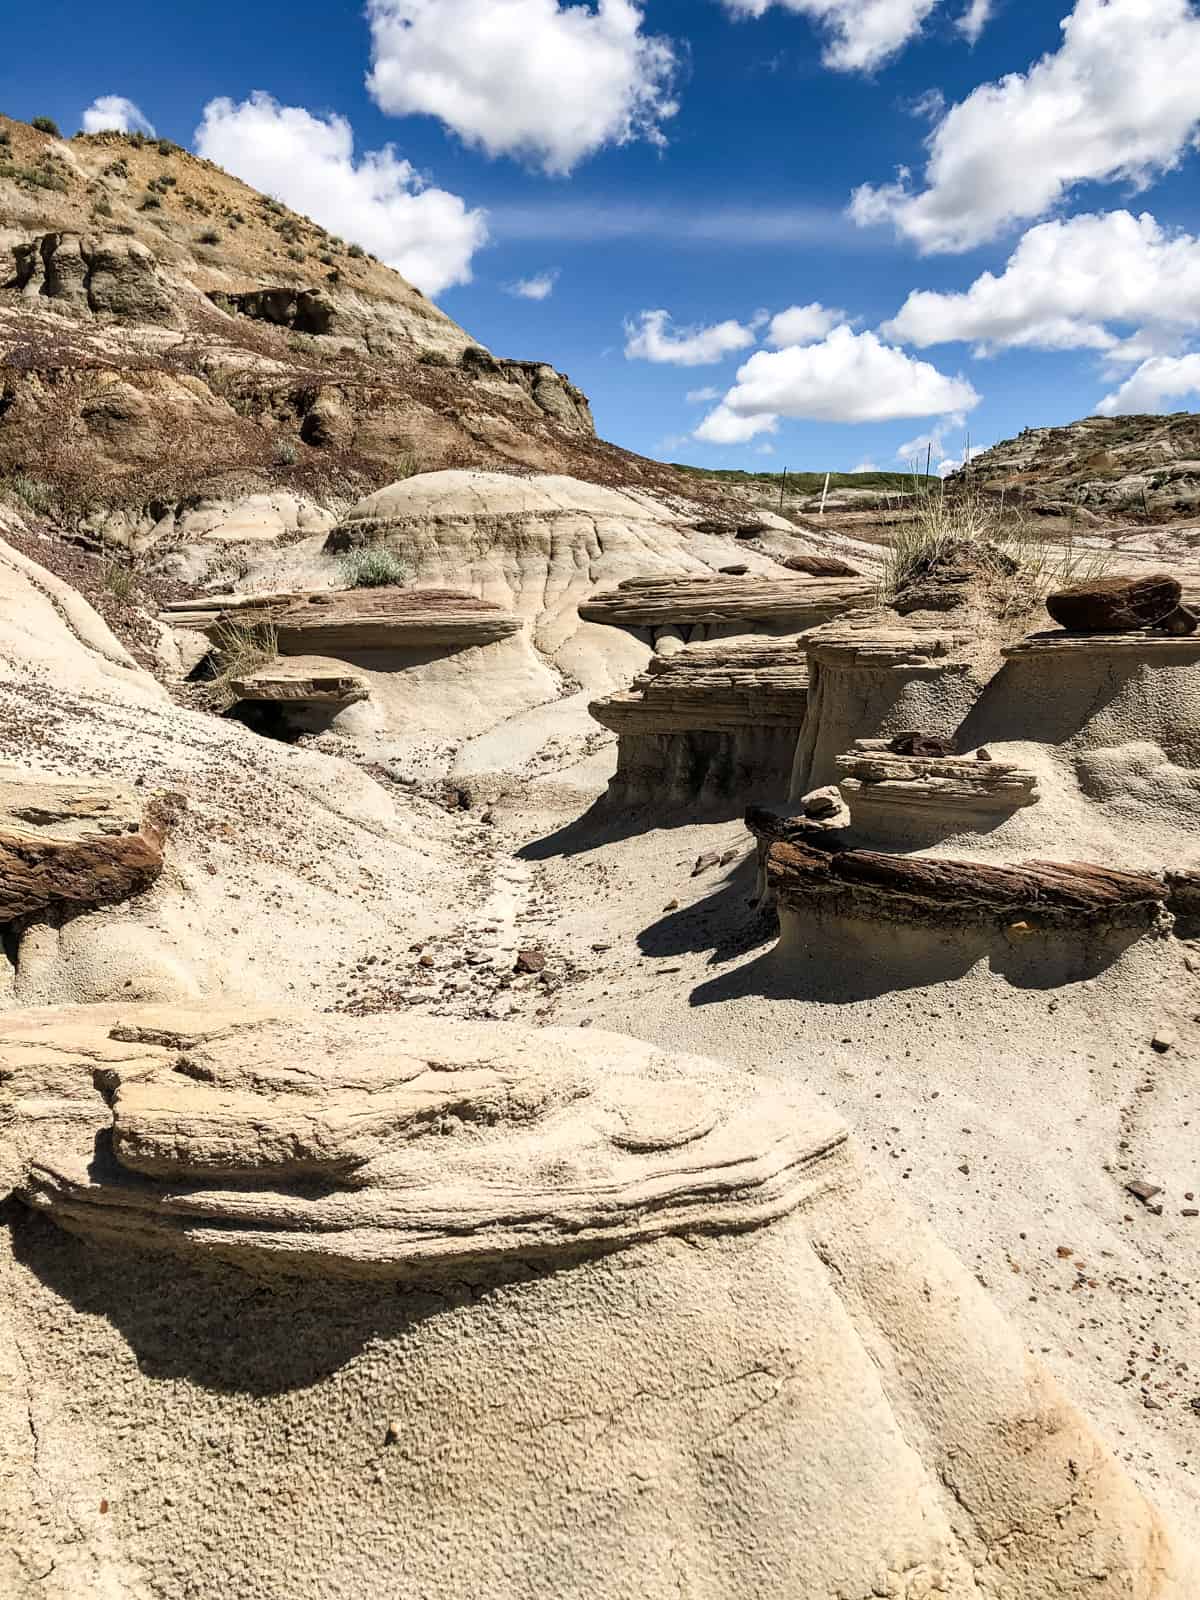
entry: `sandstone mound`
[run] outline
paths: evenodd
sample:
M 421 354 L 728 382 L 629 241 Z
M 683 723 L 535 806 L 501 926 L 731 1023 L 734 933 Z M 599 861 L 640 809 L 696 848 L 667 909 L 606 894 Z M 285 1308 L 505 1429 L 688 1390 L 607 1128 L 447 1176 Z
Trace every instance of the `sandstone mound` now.
M 9 958 L 0 969 L 0 1007 L 112 997 L 177 1000 L 224 994 L 247 998 L 316 993 L 327 1004 L 343 995 L 349 967 L 439 930 L 454 914 L 466 880 L 447 819 L 436 807 L 386 791 L 356 768 L 309 751 L 286 749 L 214 716 L 179 709 L 132 660 L 84 600 L 33 563 L 0 544 L 0 761 L 36 768 L 38 781 L 53 775 L 116 807 L 85 840 L 67 840 L 36 870 L 53 905 L 25 912 L 5 929 Z M 157 791 L 180 797 L 161 874 L 148 816 L 142 833 L 106 834 L 105 823 L 137 821 Z M 149 888 L 123 904 L 90 911 L 98 890 L 151 881 Z M 63 846 L 72 865 L 71 884 L 62 881 Z M 116 878 L 109 871 L 118 855 L 125 862 Z
M 963 1270 L 863 1164 L 840 1121 L 787 1089 L 614 1036 L 246 1013 L 111 1007 L 10 1015 L 0 1036 L 11 1130 L 8 1179 L 29 1206 L 82 1237 L 71 1243 L 17 1209 L 4 1300 L 18 1405 L 2 1417 L 9 1459 L 37 1467 L 3 1479 L 4 1588 L 15 1596 L 105 1594 L 332 1596 L 382 1584 L 421 1600 L 688 1593 L 702 1600 L 833 1600 L 876 1592 L 1186 1600 L 1197 1582 L 1196 1565 Z M 340 1273 L 394 1280 L 339 1287 Z M 160 1250 L 182 1257 L 164 1282 Z
M 497 606 L 462 591 L 384 587 L 375 589 L 234 596 L 176 603 L 168 608 L 163 619 L 176 626 L 199 629 L 213 636 L 234 625 L 269 625 L 279 652 L 285 656 L 325 653 L 335 655 L 433 645 L 460 646 L 491 644 L 520 631 L 522 622 Z

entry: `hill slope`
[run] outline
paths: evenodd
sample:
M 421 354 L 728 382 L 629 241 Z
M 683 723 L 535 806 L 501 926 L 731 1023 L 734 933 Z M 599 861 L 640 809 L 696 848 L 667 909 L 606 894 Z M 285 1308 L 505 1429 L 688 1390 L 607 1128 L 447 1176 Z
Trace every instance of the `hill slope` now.
M 298 495 L 355 497 L 414 469 L 467 466 L 562 471 L 601 481 L 678 485 L 677 474 L 597 441 L 586 396 L 545 362 L 496 359 L 396 272 L 217 168 L 169 143 L 112 133 L 61 140 L 0 116 L 0 474 L 31 507 L 119 542 L 191 501 L 286 489 Z

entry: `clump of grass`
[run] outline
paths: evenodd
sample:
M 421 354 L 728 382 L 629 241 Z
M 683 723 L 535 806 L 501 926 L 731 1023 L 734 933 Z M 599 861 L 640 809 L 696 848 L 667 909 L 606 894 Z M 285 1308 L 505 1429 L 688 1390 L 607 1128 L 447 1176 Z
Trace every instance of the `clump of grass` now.
M 278 655 L 278 629 L 268 617 L 241 619 L 231 618 L 218 628 L 213 637 L 213 649 L 219 669 L 218 682 L 240 677 L 276 659 Z
M 61 138 L 61 131 L 56 121 L 48 116 L 35 116 L 31 121 L 31 126 L 37 130 L 57 138 Z
M 51 485 L 42 480 L 23 472 L 17 472 L 11 476 L 3 486 L 10 498 L 17 500 L 27 509 L 39 515 L 48 515 L 55 507 L 55 496 Z
M 281 438 L 275 441 L 272 453 L 272 458 L 275 465 L 282 466 L 294 466 L 298 459 L 298 448 L 291 439 Z
M 431 367 L 447 368 L 452 365 L 450 358 L 443 352 L 436 350 L 423 350 L 417 358 L 420 364 Z
M 408 562 L 385 546 L 376 546 L 348 551 L 339 558 L 338 565 L 347 589 L 374 588 L 403 585 L 411 580 L 414 572 Z
M 108 198 L 102 195 L 95 200 L 92 208 L 93 216 L 105 217 L 105 218 L 113 216 L 113 208 Z
M 289 259 L 296 262 L 303 262 L 306 258 L 306 252 L 301 248 L 297 246 L 292 246 L 287 249 L 286 254 Z
M 69 186 L 65 179 L 51 168 L 46 166 L 24 166 L 11 163 L 0 163 L 0 177 L 11 178 L 23 187 L 67 192 Z
M 205 245 L 214 246 L 220 244 L 222 236 L 218 230 L 210 228 L 201 232 L 198 236 L 198 242 Z
M 897 531 L 887 552 L 880 584 L 880 603 L 889 604 L 948 566 L 971 558 L 991 607 L 1000 618 L 1021 618 L 1038 609 L 1050 591 L 1099 576 L 1110 560 L 1108 551 L 1053 539 L 1029 517 L 1007 506 L 1002 496 L 985 496 L 969 480 L 952 486 L 914 475 L 915 519 Z
M 136 587 L 136 572 L 132 563 L 127 560 L 114 559 L 106 564 L 103 570 L 102 577 L 105 589 L 120 601 L 128 601 L 132 596 Z
M 347 254 L 354 259 L 358 260 L 364 258 L 366 253 L 362 247 L 356 243 L 351 243 L 348 247 Z

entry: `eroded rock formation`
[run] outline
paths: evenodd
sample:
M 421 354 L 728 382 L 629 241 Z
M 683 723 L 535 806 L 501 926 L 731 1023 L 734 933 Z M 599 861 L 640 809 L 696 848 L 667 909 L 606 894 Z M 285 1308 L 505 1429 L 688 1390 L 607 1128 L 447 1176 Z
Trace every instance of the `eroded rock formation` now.
M 231 694 L 242 700 L 265 703 L 313 705 L 348 705 L 367 699 L 370 693 L 369 684 L 361 675 L 347 670 L 344 664 L 334 659 L 312 656 L 296 656 L 276 661 L 228 678 L 228 687 Z
M 128 786 L 111 783 L 77 783 L 0 766 L 0 924 L 57 905 L 94 906 L 118 902 L 148 887 L 163 870 L 162 844 L 170 808 L 165 801 L 152 802 Z
M 669 577 L 637 577 L 623 581 L 616 590 L 595 594 L 579 611 L 586 620 L 634 628 L 682 627 L 738 624 L 741 631 L 766 632 L 774 628 L 795 633 L 830 620 L 868 598 L 874 585 L 862 579 L 771 578 L 749 573 L 743 576 Z
M 618 735 L 618 766 L 607 793 L 611 802 L 620 805 L 656 804 L 722 806 L 734 813 L 740 809 L 747 791 L 768 793 L 786 788 L 807 701 L 808 675 L 798 638 L 745 638 L 687 645 L 674 654 L 654 656 L 629 690 L 591 702 L 591 716 Z
M 159 272 L 153 254 L 139 241 L 115 234 L 86 235 L 59 231 L 43 235 L 14 246 L 15 285 L 26 297 L 40 297 L 118 320 L 178 325 L 181 317 L 171 292 Z
M 174 626 L 198 629 L 216 637 L 232 625 L 247 628 L 269 626 L 280 654 L 287 656 L 383 651 L 424 646 L 463 647 L 494 643 L 521 631 L 522 622 L 497 606 L 460 591 L 382 588 L 214 598 L 211 604 L 184 602 L 164 613 Z
M 835 1600 L 889 1587 L 898 1595 L 1012 1593 L 1024 1600 L 1188 1600 L 1196 1580 L 1195 1556 L 1178 1542 L 965 1271 L 866 1168 L 840 1120 L 786 1087 L 610 1035 L 272 1014 L 109 1007 L 9 1015 L 0 1025 L 8 1114 L 5 1181 L 20 1195 L 2 1311 L 30 1399 L 4 1442 L 38 1467 L 3 1479 L 0 1580 L 12 1595 L 86 1593 L 335 1595 L 379 1583 L 419 1600 L 471 1600 L 531 1593 L 632 1600 L 684 1590 L 699 1600 Z M 120 1402 L 97 1403 L 117 1352 L 125 1353 Z M 80 1237 L 64 1241 L 30 1212 Z M 88 1360 L 59 1360 L 87 1340 Z M 52 1314 L 55 1339 L 33 1333 Z M 178 1257 L 164 1281 L 161 1251 Z

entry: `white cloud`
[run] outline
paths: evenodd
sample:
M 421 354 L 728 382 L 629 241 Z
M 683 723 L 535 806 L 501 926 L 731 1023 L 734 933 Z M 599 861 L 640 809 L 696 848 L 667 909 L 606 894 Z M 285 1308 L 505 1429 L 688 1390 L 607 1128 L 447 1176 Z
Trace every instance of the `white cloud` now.
M 923 188 L 914 190 L 907 175 L 886 186 L 863 185 L 852 195 L 851 214 L 860 225 L 890 222 L 923 251 L 964 251 L 994 237 L 1012 222 L 1046 214 L 1079 182 L 1123 180 L 1144 188 L 1155 175 L 1175 167 L 1193 142 L 1200 117 L 1200 15 L 1190 0 L 1079 0 L 1062 23 L 1062 44 L 1028 69 L 981 86 L 948 111 L 931 134 Z
M 970 0 L 969 4 L 956 23 L 957 30 L 973 45 L 977 42 L 992 15 L 995 0 Z
M 777 350 L 792 345 L 803 345 L 817 342 L 822 339 L 836 326 L 847 319 L 842 310 L 825 307 L 817 301 L 803 306 L 794 306 L 777 314 L 771 319 L 765 342 Z
M 723 402 L 695 429 L 694 438 L 704 442 L 727 445 L 745 443 L 760 433 L 775 433 L 778 426 L 778 420 L 774 415 L 744 416 L 736 414 Z
M 208 103 L 194 140 L 198 153 L 378 256 L 427 293 L 436 294 L 451 285 L 470 281 L 472 256 L 488 239 L 484 212 L 468 209 L 461 197 L 427 184 L 420 174 L 389 145 L 355 159 L 353 130 L 343 117 L 318 118 L 302 108 L 282 106 L 261 90 L 239 105 L 224 97 Z
M 625 325 L 626 338 L 625 353 L 627 359 L 641 359 L 660 364 L 670 364 L 689 367 L 714 364 L 733 352 L 747 348 L 756 341 L 752 328 L 732 320 L 706 327 L 673 330 L 669 312 L 661 309 L 641 312 L 637 321 L 627 321 Z
M 720 399 L 720 390 L 711 386 L 708 386 L 689 391 L 686 395 L 686 403 L 692 405 L 713 403 Z
M 540 302 L 546 300 L 552 295 L 560 274 L 557 268 L 519 280 L 508 287 L 508 292 L 518 297 Z
M 857 475 L 871 473 L 875 473 L 880 470 L 875 463 L 869 460 L 864 460 L 850 470 L 852 474 Z
M 922 25 L 938 4 L 940 0 L 724 0 L 727 9 L 737 17 L 762 17 L 774 3 L 823 25 L 830 38 L 823 56 L 825 64 L 835 69 L 869 71 L 879 66 L 902 49 L 921 29 Z
M 944 457 L 935 463 L 932 470 L 937 477 L 944 479 L 960 469 L 968 460 L 973 461 L 985 452 L 988 446 L 978 446 L 972 445 L 965 448 L 958 457 Z
M 1108 416 L 1142 413 L 1162 413 L 1176 408 L 1166 405 L 1166 401 L 1200 393 L 1200 352 L 1176 357 L 1156 356 L 1144 361 L 1116 391 L 1105 396 L 1096 408 L 1098 414 Z
M 1026 232 L 1000 276 L 985 271 L 964 293 L 913 292 L 897 315 L 880 330 L 889 338 L 923 348 L 954 340 L 971 341 L 984 348 L 1095 349 L 1114 353 L 1123 342 L 1108 324 L 1171 326 L 1179 330 L 1200 327 L 1200 238 L 1164 229 L 1152 215 L 1116 211 L 1042 223 Z M 1135 343 L 1125 360 L 1150 352 Z
M 978 404 L 980 397 L 966 379 L 944 375 L 933 366 L 886 345 L 872 332 L 857 333 L 846 324 L 834 329 L 822 343 L 770 352 L 759 350 L 739 369 L 735 383 L 716 410 L 701 424 L 696 436 L 724 443 L 740 441 L 785 417 L 838 422 L 883 422 L 900 418 L 964 413 Z
M 596 5 L 560 5 L 557 0 L 367 0 L 373 52 L 368 89 L 381 109 L 392 115 L 427 114 L 436 117 L 466 141 L 494 156 L 510 155 L 539 164 L 550 174 L 565 174 L 602 147 L 643 138 L 663 144 L 662 124 L 679 110 L 671 92 L 677 62 L 669 40 L 642 33 L 643 11 L 630 0 L 596 0 Z
M 90 134 L 104 131 L 141 132 L 151 137 L 155 136 L 155 129 L 138 106 L 131 100 L 121 95 L 103 95 L 96 98 L 83 112 L 81 122 L 83 131 Z

